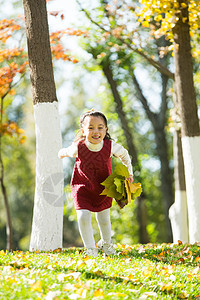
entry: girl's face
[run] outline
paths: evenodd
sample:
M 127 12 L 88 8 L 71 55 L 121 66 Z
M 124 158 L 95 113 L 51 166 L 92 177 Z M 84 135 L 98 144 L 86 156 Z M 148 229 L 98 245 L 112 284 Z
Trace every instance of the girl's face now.
M 85 117 L 85 118 L 81 129 L 84 137 L 90 142 L 94 144 L 97 144 L 101 142 L 104 138 L 106 134 L 107 130 L 107 128 L 104 121 L 101 117 L 91 116 L 90 116 Z

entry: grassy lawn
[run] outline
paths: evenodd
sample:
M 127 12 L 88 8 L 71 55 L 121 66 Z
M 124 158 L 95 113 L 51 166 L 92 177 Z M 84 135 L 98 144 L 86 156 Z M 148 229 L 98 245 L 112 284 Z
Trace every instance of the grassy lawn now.
M 71 248 L 60 251 L 59 249 L 53 252 L 45 252 L 35 253 L 17 251 L 12 253 L 0 251 L 0 299 L 45 299 L 49 300 L 56 299 L 164 299 L 200 299 L 200 247 L 196 245 L 182 244 L 180 243 L 176 245 L 168 244 L 158 244 L 136 245 L 131 246 L 125 245 L 117 245 L 117 251 L 118 255 L 110 257 L 100 253 L 94 258 L 85 256 L 83 250 L 79 248 Z

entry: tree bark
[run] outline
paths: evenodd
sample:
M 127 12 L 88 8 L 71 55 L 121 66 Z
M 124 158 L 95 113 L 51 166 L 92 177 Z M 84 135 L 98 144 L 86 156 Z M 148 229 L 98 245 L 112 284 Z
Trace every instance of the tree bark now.
M 31 82 L 32 87 L 33 103 L 35 104 L 41 102 L 50 102 L 57 101 L 55 84 L 54 79 L 51 53 L 49 37 L 49 32 L 47 16 L 46 4 L 46 0 L 23 0 L 25 16 L 26 29 L 29 61 Z
M 36 176 L 35 195 L 30 250 L 42 250 L 47 251 L 62 247 L 63 210 L 64 195 L 63 192 L 63 176 L 62 163 L 58 158 L 57 154 L 62 144 L 60 127 L 58 109 L 58 103 L 56 95 L 49 38 L 49 33 L 47 17 L 46 0 L 23 0 L 24 6 L 28 51 L 30 70 L 32 89 L 34 110 L 36 137 Z
M 174 49 L 175 71 L 175 79 L 177 94 L 178 101 L 180 109 L 181 121 L 182 127 L 181 131 L 182 133 L 182 137 L 187 136 L 192 137 L 200 135 L 198 115 L 197 114 L 197 109 L 196 98 L 193 79 L 193 65 L 192 61 L 190 40 L 188 12 L 188 8 L 182 8 L 181 3 L 184 2 L 187 6 L 187 1 L 179 0 L 180 10 L 180 14 L 178 14 L 179 20 L 174 28 Z M 187 18 L 187 21 L 183 22 L 183 18 Z
M 0 137 L 0 166 L 1 172 L 0 176 L 1 188 L 4 201 L 6 213 L 7 220 L 6 227 L 6 231 L 7 241 L 6 248 L 8 251 L 12 251 L 13 249 L 13 232 L 12 221 L 10 212 L 10 208 L 7 195 L 7 191 L 4 182 L 4 167 L 2 159 L 1 148 L 1 135 Z
M 179 7 L 177 11 L 177 17 L 179 18 L 173 30 L 174 32 L 174 49 L 175 71 L 175 79 L 178 102 L 180 108 L 182 141 L 186 183 L 189 226 L 189 239 L 190 243 L 199 242 L 200 240 L 200 208 L 199 203 L 200 187 L 199 183 L 200 179 L 200 162 L 199 158 L 200 140 L 200 132 L 195 92 L 193 78 L 193 68 L 191 52 L 188 11 L 188 1 L 184 0 L 178 0 Z M 182 5 L 183 2 L 186 6 Z
M 8 199 L 6 187 L 4 181 L 4 166 L 2 156 L 2 134 L 0 131 L 0 177 L 1 189 L 4 201 L 6 213 L 7 220 L 6 227 L 6 234 L 7 240 L 6 247 L 8 251 L 12 251 L 13 249 L 13 233 L 12 220 L 10 212 L 10 208 Z M 1 96 L 1 100 L 0 125 L 0 129 L 2 128 L 3 118 L 3 109 L 4 103 L 3 101 L 7 93 L 2 97 Z
M 106 77 L 111 88 L 114 100 L 116 104 L 116 109 L 120 120 L 122 125 L 130 155 L 131 155 L 133 163 L 139 171 L 140 169 L 137 157 L 137 152 L 135 146 L 133 142 L 133 136 L 129 128 L 125 113 L 124 113 L 122 101 L 119 93 L 117 89 L 117 84 L 113 78 L 112 70 L 110 68 L 109 64 L 103 66 L 103 70 Z M 139 239 L 140 243 L 148 243 L 149 241 L 149 237 L 146 229 L 147 223 L 147 210 L 145 202 L 145 194 L 143 191 L 142 195 L 138 198 L 137 204 L 138 202 L 137 211 L 137 216 L 139 227 Z
M 174 168 L 175 190 L 175 200 L 174 204 L 170 207 L 169 214 L 172 226 L 173 238 L 173 242 L 176 243 L 180 240 L 184 243 L 188 243 L 189 241 L 188 222 L 187 199 L 186 193 L 185 174 L 182 149 L 181 138 L 181 131 L 175 130 L 173 139 L 174 161 Z

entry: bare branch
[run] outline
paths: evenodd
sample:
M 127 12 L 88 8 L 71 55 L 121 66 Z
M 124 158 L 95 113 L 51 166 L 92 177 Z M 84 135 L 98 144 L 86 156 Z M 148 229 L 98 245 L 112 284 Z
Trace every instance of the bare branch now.
M 130 71 L 134 85 L 137 91 L 137 96 L 142 104 L 145 111 L 149 119 L 150 121 L 151 119 L 152 124 L 156 125 L 155 124 L 156 120 L 156 114 L 153 112 L 152 112 L 150 108 L 147 100 L 143 93 L 139 83 L 133 71 L 132 70 Z

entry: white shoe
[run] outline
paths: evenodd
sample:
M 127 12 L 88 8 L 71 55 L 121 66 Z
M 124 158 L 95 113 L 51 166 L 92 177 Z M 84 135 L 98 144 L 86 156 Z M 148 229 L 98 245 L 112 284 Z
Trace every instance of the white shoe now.
M 111 243 L 103 242 L 105 241 L 101 240 L 97 243 L 97 247 L 102 250 L 102 251 L 108 255 L 116 255 L 117 253 L 115 249 L 114 250 L 114 245 Z
M 98 248 L 87 248 L 85 252 L 87 254 L 85 255 L 96 257 L 98 254 Z

